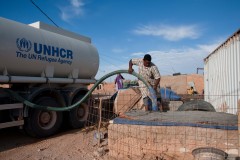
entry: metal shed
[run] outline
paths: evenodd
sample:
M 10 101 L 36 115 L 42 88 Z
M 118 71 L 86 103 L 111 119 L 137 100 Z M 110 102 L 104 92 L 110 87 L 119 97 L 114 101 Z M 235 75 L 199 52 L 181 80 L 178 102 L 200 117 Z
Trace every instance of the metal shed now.
M 238 112 L 238 107 L 240 107 L 240 50 L 240 29 L 236 32 L 204 59 L 204 87 L 205 95 L 204 97 L 205 101 L 209 102 L 215 107 L 216 111 L 221 112 L 225 112 L 235 114 Z

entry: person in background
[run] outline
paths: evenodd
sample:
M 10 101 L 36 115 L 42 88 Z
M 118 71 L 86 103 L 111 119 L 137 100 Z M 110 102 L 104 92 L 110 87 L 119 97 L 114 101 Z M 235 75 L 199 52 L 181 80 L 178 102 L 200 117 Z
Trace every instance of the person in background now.
M 151 55 L 147 54 L 145 54 L 143 59 L 141 58 L 134 58 L 129 61 L 129 67 L 128 71 L 130 74 L 134 71 L 132 67 L 134 65 L 138 66 L 139 72 L 140 75 L 152 86 L 156 93 L 159 105 L 160 110 L 162 111 L 161 101 L 160 90 L 160 80 L 161 76 L 159 71 L 156 65 L 150 61 L 152 60 Z M 139 81 L 139 85 L 143 100 L 145 108 L 146 112 L 147 111 L 152 109 L 149 102 L 151 102 L 149 90 L 144 84 L 142 81 Z
M 198 94 L 198 92 L 194 90 L 193 86 L 191 86 L 189 90 L 188 88 L 188 93 L 189 95 Z
M 122 89 L 123 87 L 123 83 L 124 77 L 120 74 L 119 73 L 115 79 L 116 90 Z
M 194 93 L 194 89 L 192 85 L 190 88 L 190 89 L 187 90 L 188 94 L 191 95 Z

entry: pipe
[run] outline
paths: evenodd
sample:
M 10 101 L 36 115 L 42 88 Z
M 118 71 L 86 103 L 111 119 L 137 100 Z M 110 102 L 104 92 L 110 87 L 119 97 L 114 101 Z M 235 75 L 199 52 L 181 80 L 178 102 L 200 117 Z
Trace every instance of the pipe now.
M 109 73 L 105 75 L 97 81 L 91 89 L 85 94 L 83 98 L 74 104 L 71 105 L 66 107 L 59 107 L 43 106 L 36 104 L 33 103 L 25 99 L 18 94 L 11 90 L 7 89 L 6 88 L 6 92 L 7 92 L 19 101 L 28 106 L 34 108 L 41 109 L 45 109 L 53 111 L 66 111 L 76 107 L 80 104 L 87 99 L 87 98 L 94 90 L 100 83 L 109 77 L 115 75 L 115 74 L 124 73 L 128 73 L 128 70 L 118 70 Z M 154 111 L 158 110 L 157 107 L 157 100 L 156 95 L 154 90 L 149 83 L 144 80 L 140 75 L 135 72 L 133 72 L 132 75 L 136 77 L 144 83 L 149 89 L 150 93 L 150 97 L 152 100 L 152 108 Z
M 91 79 L 81 79 L 65 78 L 59 78 L 43 77 L 35 77 L 19 76 L 4 76 L 0 75 L 0 82 L 7 83 L 59 83 L 63 84 L 68 83 L 80 83 L 89 84 L 97 82 L 95 81 L 97 80 Z

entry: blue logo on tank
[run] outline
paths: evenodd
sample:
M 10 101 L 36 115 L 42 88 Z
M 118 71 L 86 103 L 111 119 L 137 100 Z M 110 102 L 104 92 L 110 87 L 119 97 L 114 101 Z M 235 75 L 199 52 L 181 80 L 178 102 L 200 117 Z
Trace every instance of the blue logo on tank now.
M 24 51 L 27 52 L 31 50 L 32 45 L 31 41 L 28 40 L 24 38 L 20 39 L 19 37 L 16 41 L 17 46 L 20 51 Z
M 72 63 L 73 55 L 73 51 L 71 50 L 56 46 L 54 46 L 46 44 L 39 43 L 32 41 L 28 40 L 25 38 L 17 38 L 16 41 L 17 49 L 18 47 L 19 51 L 16 51 L 16 57 L 21 58 L 29 59 L 34 60 L 46 61 L 50 63 L 56 62 L 57 63 L 63 64 L 67 64 L 71 65 Z

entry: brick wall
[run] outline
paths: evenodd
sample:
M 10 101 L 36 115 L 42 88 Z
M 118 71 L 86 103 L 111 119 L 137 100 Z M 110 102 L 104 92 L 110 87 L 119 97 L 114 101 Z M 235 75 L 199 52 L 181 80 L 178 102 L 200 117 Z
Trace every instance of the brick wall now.
M 203 75 L 197 74 L 189 74 L 191 75 L 186 75 L 168 76 L 162 76 L 160 84 L 161 87 L 169 87 L 178 94 L 187 94 L 187 89 L 191 88 L 190 87 L 188 84 L 189 82 L 193 82 L 195 86 L 194 86 L 196 90 L 199 94 L 201 94 L 204 88 L 204 79 Z M 112 83 L 102 83 L 102 88 L 100 89 L 95 89 L 94 93 L 115 93 L 116 91 L 115 85 L 112 81 Z M 93 85 L 91 83 L 88 88 L 90 89 Z M 125 81 L 127 81 L 126 79 Z
M 196 90 L 199 94 L 201 94 L 204 88 L 204 79 L 203 75 L 197 74 L 192 74 L 190 75 L 186 75 L 168 76 L 162 76 L 161 81 L 160 83 L 161 87 L 169 87 L 178 94 L 187 94 L 187 89 L 191 88 L 190 87 L 188 84 L 189 82 L 193 82 L 195 86 L 194 86 Z

